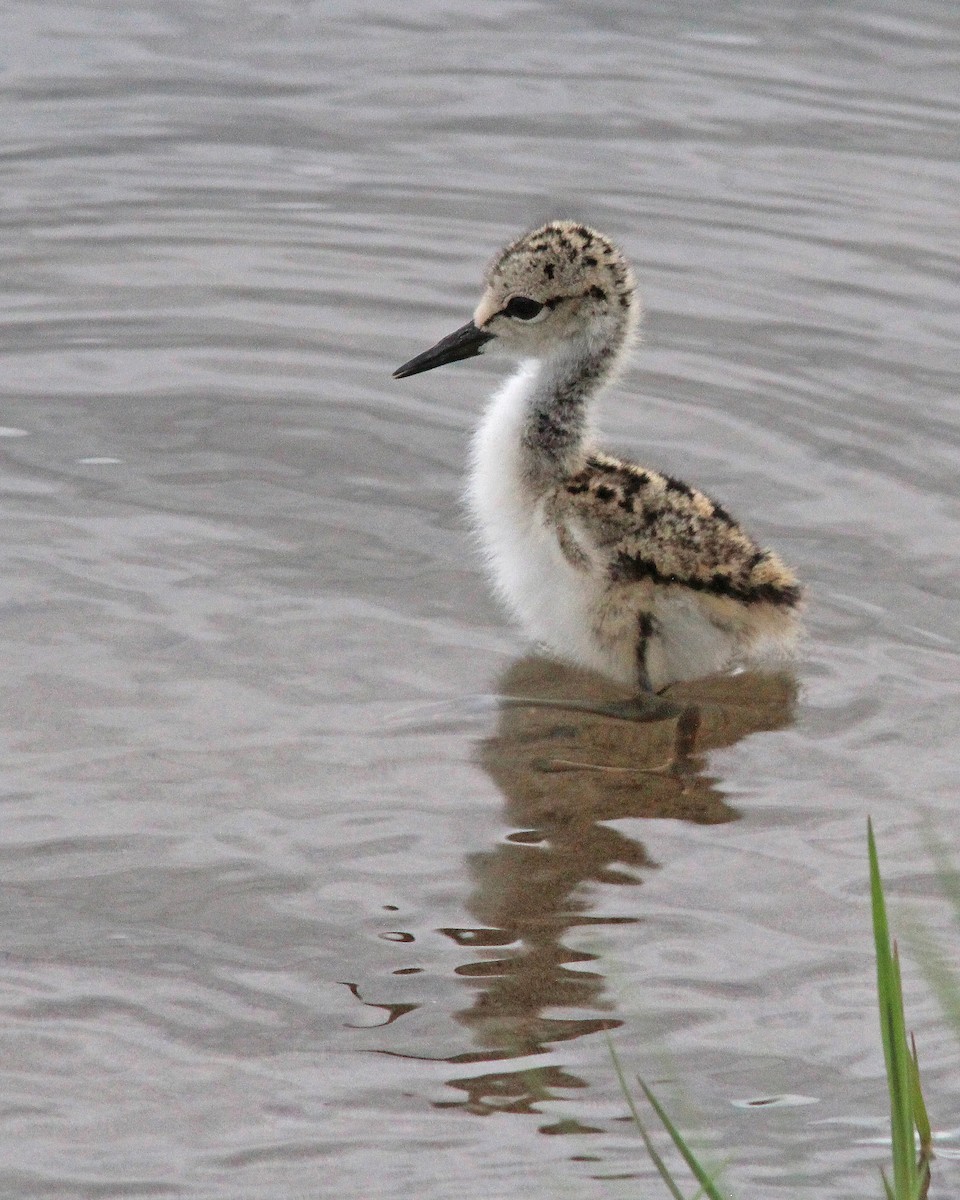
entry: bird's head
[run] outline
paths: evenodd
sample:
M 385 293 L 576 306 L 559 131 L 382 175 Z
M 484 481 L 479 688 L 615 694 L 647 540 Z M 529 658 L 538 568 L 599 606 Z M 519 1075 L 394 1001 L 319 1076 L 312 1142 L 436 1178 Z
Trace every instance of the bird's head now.
M 568 346 L 623 343 L 635 327 L 640 312 L 632 272 L 624 256 L 605 236 L 581 224 L 568 221 L 553 221 L 511 243 L 497 255 L 487 272 L 485 289 L 471 321 L 395 371 L 394 378 L 402 378 L 491 350 L 502 349 L 520 358 L 544 359 Z

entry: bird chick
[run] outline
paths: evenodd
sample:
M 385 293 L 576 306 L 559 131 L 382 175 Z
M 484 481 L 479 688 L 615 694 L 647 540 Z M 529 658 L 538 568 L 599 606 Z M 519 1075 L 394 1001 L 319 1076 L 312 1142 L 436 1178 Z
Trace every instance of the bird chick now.
M 790 656 L 796 643 L 801 590 L 795 577 L 774 552 L 761 548 L 726 510 L 702 492 L 664 473 L 606 454 L 595 445 L 592 418 L 597 397 L 618 373 L 632 344 L 641 313 L 632 272 L 623 255 L 603 234 L 573 221 L 553 221 L 507 245 L 488 268 L 485 289 L 471 321 L 398 369 L 395 379 L 499 349 L 521 360 L 520 368 L 492 398 L 474 440 L 467 498 L 496 588 L 525 631 L 562 659 L 596 670 L 643 693 L 660 690 L 671 683 Z

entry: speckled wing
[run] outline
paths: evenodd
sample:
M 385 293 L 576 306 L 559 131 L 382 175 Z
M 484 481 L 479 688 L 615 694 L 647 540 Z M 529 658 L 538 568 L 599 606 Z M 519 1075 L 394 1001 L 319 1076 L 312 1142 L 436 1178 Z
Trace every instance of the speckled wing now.
M 770 605 L 785 610 L 797 607 L 802 593 L 794 575 L 772 551 L 762 549 L 719 504 L 681 481 L 597 452 L 590 457 L 585 468 L 566 482 L 558 503 L 570 525 L 581 530 L 594 550 L 607 555 L 610 581 L 627 583 L 644 581 L 665 586 L 676 584 L 713 596 L 732 599 L 748 605 Z

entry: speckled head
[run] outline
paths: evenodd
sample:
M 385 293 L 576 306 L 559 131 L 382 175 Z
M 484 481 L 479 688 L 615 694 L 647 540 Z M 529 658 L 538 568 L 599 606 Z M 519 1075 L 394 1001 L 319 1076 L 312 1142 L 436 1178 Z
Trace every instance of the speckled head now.
M 640 312 L 632 272 L 623 254 L 602 234 L 575 221 L 553 221 L 516 240 L 500 252 L 487 271 L 485 292 L 474 314 L 474 325 L 491 332 L 516 353 L 540 355 L 558 343 L 581 336 L 610 336 L 613 327 L 627 334 L 635 324 Z
M 575 350 L 601 343 L 615 356 L 628 344 L 641 316 L 631 268 L 622 254 L 603 234 L 573 221 L 557 220 L 546 224 L 514 241 L 498 254 L 486 273 L 486 288 L 470 323 L 400 368 L 394 376 L 400 378 L 499 347 L 521 358 L 543 358 L 571 346 Z

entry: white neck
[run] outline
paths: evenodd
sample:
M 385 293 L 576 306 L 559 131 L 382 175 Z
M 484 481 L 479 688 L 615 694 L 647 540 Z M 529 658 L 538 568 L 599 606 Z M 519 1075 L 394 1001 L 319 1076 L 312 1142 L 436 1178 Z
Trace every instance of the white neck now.
M 571 588 L 567 577 L 572 568 L 565 562 L 547 515 L 550 494 L 562 476 L 560 460 L 543 451 L 538 423 L 540 414 L 551 415 L 558 379 L 547 363 L 533 360 L 524 363 L 493 397 L 475 436 L 466 498 L 481 547 L 496 588 L 529 635 L 542 637 L 544 628 L 552 630 L 552 643 L 566 646 L 579 660 L 601 668 L 603 664 L 590 658 L 589 621 L 580 601 L 581 589 Z M 589 435 L 585 401 L 580 402 L 582 422 L 563 456 L 569 462 L 573 454 L 586 458 Z
M 474 438 L 467 499 L 489 553 L 496 557 L 495 545 L 529 523 L 540 499 L 582 468 L 591 449 L 593 403 L 603 388 L 613 377 L 625 358 L 634 324 L 629 311 L 592 335 L 567 341 L 546 357 L 526 361 L 493 396 Z

